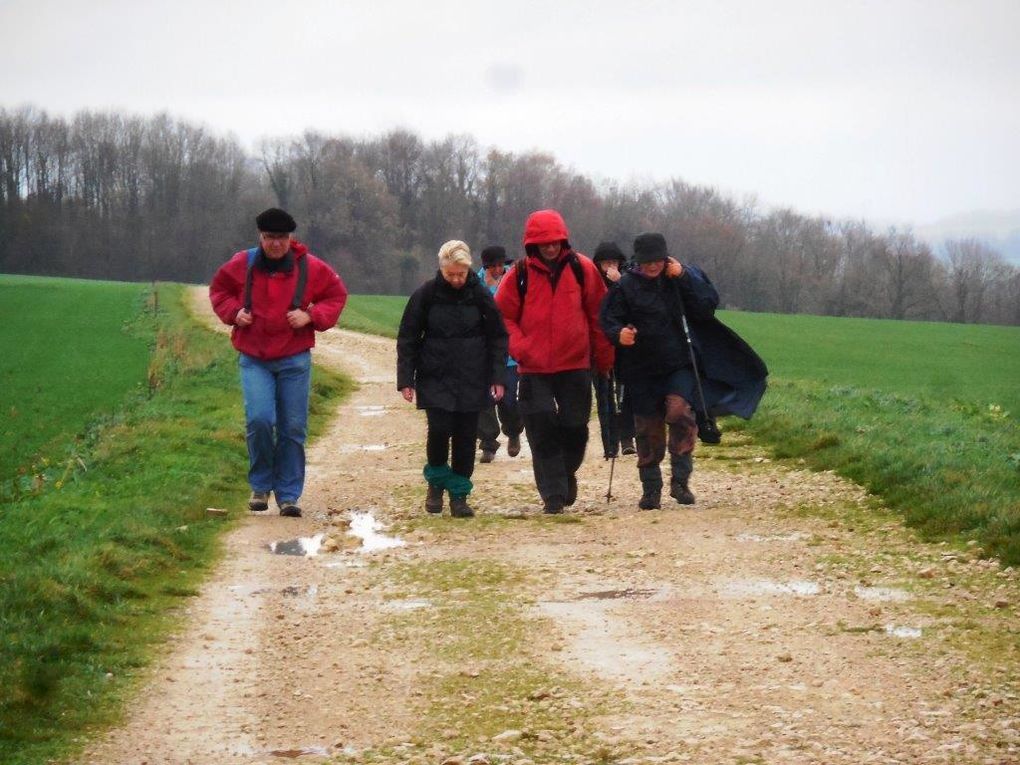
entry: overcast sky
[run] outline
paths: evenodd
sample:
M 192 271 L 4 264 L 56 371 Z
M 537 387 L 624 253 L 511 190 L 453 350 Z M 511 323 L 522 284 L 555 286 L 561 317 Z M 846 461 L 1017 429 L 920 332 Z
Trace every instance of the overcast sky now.
M 110 108 L 148 115 L 162 110 L 236 135 L 249 147 L 263 135 L 297 134 L 307 128 L 364 137 L 403 126 L 429 139 L 453 133 L 471 133 L 483 147 L 551 151 L 561 162 L 598 179 L 649 181 L 677 177 L 739 196 L 753 193 L 764 206 L 790 206 L 802 212 L 922 225 L 956 213 L 1020 210 L 1020 0 L 685 2 L 486 2 L 353 0 L 285 2 L 194 0 L 152 1 L 0 0 L 0 106 L 35 105 L 53 114 Z

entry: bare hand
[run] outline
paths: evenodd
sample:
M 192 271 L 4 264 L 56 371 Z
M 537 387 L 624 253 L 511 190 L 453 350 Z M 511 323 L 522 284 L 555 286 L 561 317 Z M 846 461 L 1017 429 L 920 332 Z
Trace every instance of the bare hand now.
M 681 263 L 671 256 L 666 267 L 666 273 L 669 278 L 675 278 L 680 277 L 683 273 L 683 267 Z
M 502 400 L 505 394 L 505 386 L 497 384 L 491 386 L 490 391 L 492 397 L 494 401 L 498 402 Z
M 248 309 L 242 308 L 237 313 L 235 316 L 234 323 L 236 327 L 249 327 L 253 322 L 253 318 L 252 314 Z
M 607 267 L 605 272 L 605 276 L 609 281 L 614 282 L 618 282 L 621 277 L 620 271 L 618 269 L 615 265 L 611 265 Z
M 635 344 L 637 329 L 631 325 L 627 325 L 620 332 L 619 344 L 622 346 L 632 346 Z
M 288 324 L 294 329 L 299 329 L 311 323 L 311 316 L 305 311 L 298 308 L 287 313 Z
M 413 402 L 414 398 L 414 388 L 410 387 L 405 387 L 400 390 L 403 397 L 409 403 Z

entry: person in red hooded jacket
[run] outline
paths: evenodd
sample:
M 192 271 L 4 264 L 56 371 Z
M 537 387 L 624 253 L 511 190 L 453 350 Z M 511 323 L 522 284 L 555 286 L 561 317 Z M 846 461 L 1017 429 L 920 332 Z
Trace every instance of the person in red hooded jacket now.
M 600 303 L 607 290 L 594 262 L 571 249 L 568 228 L 556 210 L 542 210 L 532 213 L 526 221 L 523 241 L 527 257 L 517 261 L 499 285 L 495 298 L 509 333 L 510 356 L 517 360 L 519 373 L 518 403 L 533 456 L 533 471 L 546 513 L 560 513 L 577 499 L 576 471 L 583 460 L 587 442 L 592 393 L 591 372 L 593 364 L 599 374 L 607 374 L 613 365 L 614 351 L 597 322 Z
M 272 207 L 256 217 L 260 246 L 237 253 L 217 271 L 210 286 L 210 298 L 214 310 L 223 323 L 232 326 L 231 339 L 239 354 L 240 375 L 246 415 L 246 435 L 250 464 L 248 477 L 252 492 L 248 507 L 253 511 L 267 511 L 270 492 L 274 493 L 281 515 L 299 518 L 305 471 L 305 447 L 311 375 L 310 349 L 315 345 L 315 331 L 325 331 L 335 325 L 346 302 L 347 291 L 341 279 L 328 264 L 308 252 L 307 247 L 292 237 L 297 222 L 284 210 Z

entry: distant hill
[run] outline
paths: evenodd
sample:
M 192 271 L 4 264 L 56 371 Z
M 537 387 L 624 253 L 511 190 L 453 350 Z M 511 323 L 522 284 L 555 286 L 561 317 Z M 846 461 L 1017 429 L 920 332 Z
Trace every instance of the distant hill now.
M 946 239 L 976 238 L 985 242 L 999 252 L 1007 260 L 1016 265 L 1020 265 L 1020 209 L 1011 211 L 979 211 L 959 214 L 941 219 L 931 224 L 919 226 L 915 229 L 917 235 L 937 247 Z

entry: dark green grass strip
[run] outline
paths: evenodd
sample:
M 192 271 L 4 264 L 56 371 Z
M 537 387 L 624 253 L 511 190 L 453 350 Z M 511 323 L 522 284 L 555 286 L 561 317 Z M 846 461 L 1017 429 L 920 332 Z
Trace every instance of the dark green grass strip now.
M 150 351 L 144 328 L 137 326 L 148 291 L 145 285 L 109 282 L 0 276 L 0 451 L 0 502 L 30 488 L 47 465 L 58 459 L 69 437 L 84 431 L 96 416 L 111 413 L 122 405 L 126 396 L 144 386 Z
M 161 285 L 159 321 L 150 333 L 154 395 L 140 394 L 92 434 L 77 471 L 67 477 L 61 488 L 49 482 L 36 494 L 0 507 L 0 763 L 42 763 L 71 753 L 82 735 L 116 719 L 127 692 L 172 625 L 175 607 L 190 595 L 219 552 L 217 540 L 229 523 L 205 517 L 206 506 L 242 508 L 247 491 L 243 420 L 235 354 L 226 338 L 199 327 L 186 315 L 180 286 Z M 330 411 L 351 386 L 345 380 L 316 368 L 313 379 L 312 432 L 320 432 Z
M 395 338 L 401 317 L 408 298 L 400 296 L 380 296 L 350 295 L 338 326 L 346 329 Z

